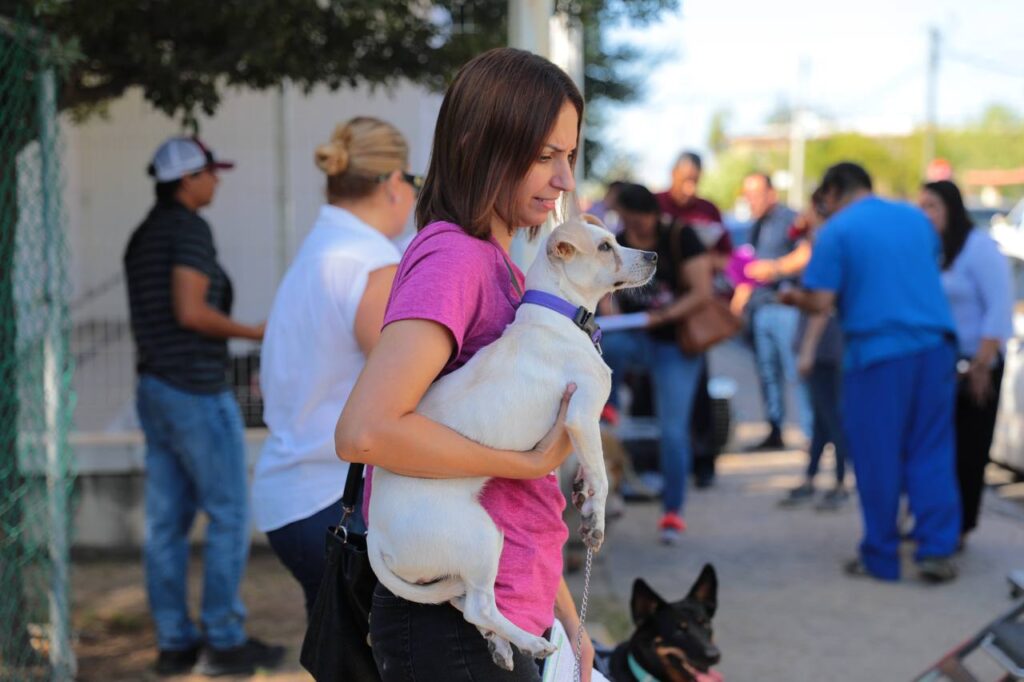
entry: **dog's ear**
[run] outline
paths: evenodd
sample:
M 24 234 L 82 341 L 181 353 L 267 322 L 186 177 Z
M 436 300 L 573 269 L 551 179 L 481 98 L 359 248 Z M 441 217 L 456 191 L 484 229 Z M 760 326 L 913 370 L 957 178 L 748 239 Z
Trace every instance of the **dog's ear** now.
M 588 252 L 593 250 L 589 235 L 582 226 L 573 221 L 569 221 L 560 225 L 553 231 L 548 240 L 547 247 L 548 256 L 553 259 L 558 259 L 569 262 L 578 252 Z
M 708 614 L 709 618 L 714 616 L 717 606 L 717 576 L 714 567 L 710 564 L 705 564 L 701 573 L 691 589 L 687 599 L 691 599 L 704 606 Z
M 646 582 L 639 578 L 637 578 L 634 583 L 632 592 L 631 603 L 631 612 L 634 624 L 638 626 L 657 611 L 657 609 L 666 603 Z

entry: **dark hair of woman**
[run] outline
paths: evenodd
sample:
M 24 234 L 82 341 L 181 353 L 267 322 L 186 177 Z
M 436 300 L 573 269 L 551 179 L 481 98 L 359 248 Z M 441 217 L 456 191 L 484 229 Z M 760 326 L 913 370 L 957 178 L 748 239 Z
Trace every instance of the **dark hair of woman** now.
M 643 185 L 629 183 L 622 186 L 619 191 L 616 201 L 618 208 L 622 210 L 638 213 L 651 214 L 656 214 L 660 213 L 660 208 L 656 197 Z
M 578 88 L 564 71 L 544 58 L 525 51 L 511 48 L 496 48 L 476 57 L 461 68 L 446 92 L 438 117 L 429 167 L 416 207 L 416 222 L 419 229 L 440 220 L 452 222 L 474 237 L 486 238 L 491 232 L 491 219 L 496 213 L 513 231 L 514 203 L 517 189 L 538 157 L 565 104 L 573 105 L 578 116 L 577 138 L 583 117 L 584 102 Z M 563 215 L 567 209 L 569 197 L 563 196 Z M 532 238 L 538 226 L 530 226 Z
M 974 226 L 968 214 L 960 191 L 954 182 L 943 180 L 924 184 L 922 188 L 938 197 L 944 205 L 946 214 L 946 225 L 941 235 L 943 249 L 942 270 L 948 269 L 956 259 L 965 244 L 970 233 Z

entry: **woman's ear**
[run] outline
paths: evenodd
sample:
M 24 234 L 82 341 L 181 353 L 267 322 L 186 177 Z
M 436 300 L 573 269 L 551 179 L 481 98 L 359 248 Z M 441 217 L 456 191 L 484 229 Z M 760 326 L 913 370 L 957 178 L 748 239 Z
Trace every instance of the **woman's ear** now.
M 401 189 L 401 185 L 404 181 L 401 170 L 396 170 L 390 174 L 384 184 L 389 203 L 393 205 L 398 202 L 399 192 Z

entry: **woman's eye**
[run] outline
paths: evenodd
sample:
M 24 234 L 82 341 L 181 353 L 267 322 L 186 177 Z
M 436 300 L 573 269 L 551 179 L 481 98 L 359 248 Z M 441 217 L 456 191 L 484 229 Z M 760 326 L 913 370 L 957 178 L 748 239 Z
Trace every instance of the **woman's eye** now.
M 549 155 L 544 155 L 546 156 L 541 156 L 539 159 L 540 162 L 547 162 L 551 160 L 553 158 Z
M 607 242 L 604 242 L 599 245 L 598 250 L 601 251 L 610 251 L 612 248 L 611 244 Z

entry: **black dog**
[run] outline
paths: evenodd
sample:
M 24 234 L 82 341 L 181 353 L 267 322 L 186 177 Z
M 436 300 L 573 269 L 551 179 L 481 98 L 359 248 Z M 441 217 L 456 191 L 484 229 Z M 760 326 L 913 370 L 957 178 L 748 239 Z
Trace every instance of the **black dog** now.
M 632 616 L 636 629 L 630 639 L 609 652 L 599 652 L 597 665 L 613 682 L 700 682 L 722 679 L 709 669 L 720 661 L 720 652 L 713 642 L 711 622 L 717 607 L 717 577 L 713 567 L 707 563 L 685 599 L 672 603 L 665 601 L 641 579 L 635 580 L 631 601 Z

